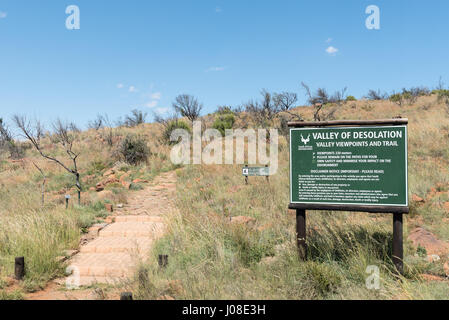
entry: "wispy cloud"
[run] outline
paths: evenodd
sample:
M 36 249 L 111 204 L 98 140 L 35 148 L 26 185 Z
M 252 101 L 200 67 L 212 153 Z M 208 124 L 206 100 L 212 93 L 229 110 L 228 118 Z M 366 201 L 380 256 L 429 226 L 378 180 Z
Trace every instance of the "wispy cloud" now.
M 168 112 L 169 110 L 169 108 L 158 108 L 154 111 L 159 114 L 164 114 Z
M 157 100 L 153 100 L 146 104 L 146 107 L 151 108 L 153 108 L 157 106 L 158 105 L 158 101 Z
M 205 72 L 220 72 L 225 70 L 227 68 L 225 67 L 212 67 L 208 68 Z
M 150 108 L 154 108 L 158 105 L 160 98 L 161 100 L 162 94 L 161 92 L 155 92 L 150 95 L 151 99 L 151 101 L 146 104 L 146 107 Z
M 332 46 L 329 46 L 326 50 L 326 52 L 330 55 L 334 55 L 340 50 Z
M 130 93 L 134 93 L 138 91 L 137 90 L 134 86 L 130 86 L 128 90 Z
M 0 11 L 0 19 L 3 19 L 7 17 L 7 12 Z
M 161 92 L 155 92 L 157 93 L 153 93 L 151 96 L 152 99 L 156 100 L 160 100 L 162 96 Z

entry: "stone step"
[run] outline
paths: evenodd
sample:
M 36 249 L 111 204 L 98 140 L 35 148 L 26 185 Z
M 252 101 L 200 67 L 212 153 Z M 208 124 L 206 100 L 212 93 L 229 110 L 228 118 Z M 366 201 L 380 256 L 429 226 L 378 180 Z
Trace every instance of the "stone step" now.
M 122 222 L 152 222 L 161 223 L 163 222 L 163 218 L 158 216 L 154 216 L 136 215 L 135 216 L 131 215 L 126 215 L 128 216 L 118 216 L 115 218 L 115 222 L 117 223 Z
M 163 234 L 164 228 L 164 224 L 155 222 L 121 222 L 112 224 L 100 231 L 100 237 L 151 237 L 153 240 L 159 237 Z
M 131 275 L 134 270 L 134 266 L 138 265 L 139 256 L 134 256 L 127 253 L 80 253 L 74 257 L 69 267 L 72 271 L 73 276 L 109 277 L 125 277 Z
M 153 241 L 147 237 L 132 238 L 124 237 L 100 237 L 85 245 L 80 248 L 80 252 L 85 253 L 115 253 L 119 252 L 130 253 L 130 254 L 136 252 L 142 254 L 146 253 L 149 251 Z
M 72 287 L 76 290 L 78 286 L 90 286 L 96 284 L 100 284 L 119 285 L 124 283 L 128 280 L 127 279 L 126 277 L 101 277 L 89 276 L 85 276 L 77 277 L 71 276 L 65 279 L 68 281 L 63 284 L 65 285 L 74 286 Z

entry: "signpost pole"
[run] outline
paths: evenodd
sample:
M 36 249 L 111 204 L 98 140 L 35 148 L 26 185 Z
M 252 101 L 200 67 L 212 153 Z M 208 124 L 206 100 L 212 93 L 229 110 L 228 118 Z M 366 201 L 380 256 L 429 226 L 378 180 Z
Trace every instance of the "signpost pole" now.
M 267 175 L 266 178 L 267 183 L 269 183 L 269 175 Z M 268 168 L 268 165 L 265 165 L 266 168 Z
M 395 266 L 397 270 L 400 274 L 403 274 L 403 213 L 393 213 L 393 238 L 392 259 Z
M 307 260 L 307 254 L 306 233 L 306 210 L 297 209 L 296 212 L 296 219 L 297 227 L 296 227 L 298 251 L 300 259 L 304 261 Z
M 248 176 L 249 175 L 245 176 L 245 184 L 248 185 Z M 248 166 L 246 163 L 245 168 L 248 168 Z

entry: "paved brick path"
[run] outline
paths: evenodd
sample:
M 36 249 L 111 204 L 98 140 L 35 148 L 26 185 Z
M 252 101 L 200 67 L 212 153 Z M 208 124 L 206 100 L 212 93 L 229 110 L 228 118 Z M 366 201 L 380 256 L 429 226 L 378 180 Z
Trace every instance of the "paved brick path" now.
M 124 208 L 115 210 L 113 217 L 115 222 L 100 230 L 98 238 L 80 248 L 80 252 L 71 259 L 70 263 L 73 273 L 67 280 L 71 284 L 84 286 L 96 283 L 107 283 L 112 284 L 117 283 L 133 275 L 136 265 L 147 258 L 154 240 L 162 236 L 165 228 L 163 215 L 175 209 L 171 200 L 176 188 L 176 172 L 160 174 L 148 187 L 132 194 Z

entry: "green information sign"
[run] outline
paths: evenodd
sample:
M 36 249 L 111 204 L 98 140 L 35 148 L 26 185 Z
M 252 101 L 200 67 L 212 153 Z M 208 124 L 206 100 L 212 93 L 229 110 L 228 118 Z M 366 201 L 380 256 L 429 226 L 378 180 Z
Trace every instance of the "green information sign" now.
M 292 128 L 290 132 L 290 195 L 292 204 L 352 205 L 369 206 L 408 206 L 407 157 L 407 126 L 389 126 L 367 127 L 355 127 L 297 128 Z

